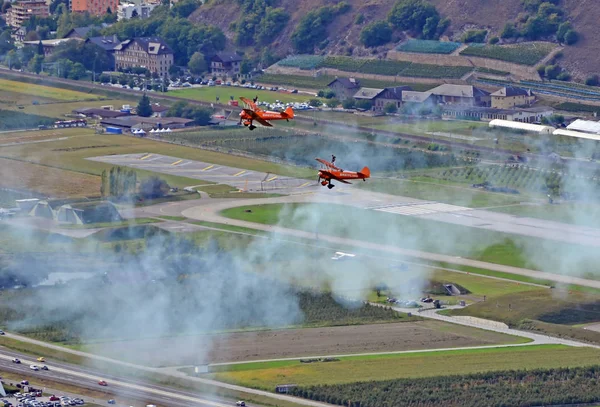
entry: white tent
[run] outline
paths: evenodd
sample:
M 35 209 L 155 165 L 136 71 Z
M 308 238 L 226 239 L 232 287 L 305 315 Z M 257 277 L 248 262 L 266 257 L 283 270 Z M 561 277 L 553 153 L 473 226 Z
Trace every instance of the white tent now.
M 139 129 L 136 133 L 137 134 L 143 134 L 147 133 L 142 129 Z
M 155 133 L 155 129 L 152 129 L 148 132 L 152 133 Z
M 167 127 L 166 132 L 172 132 L 172 131 L 169 127 L 168 129 Z
M 166 132 L 166 129 L 162 128 L 158 131 L 162 133 Z

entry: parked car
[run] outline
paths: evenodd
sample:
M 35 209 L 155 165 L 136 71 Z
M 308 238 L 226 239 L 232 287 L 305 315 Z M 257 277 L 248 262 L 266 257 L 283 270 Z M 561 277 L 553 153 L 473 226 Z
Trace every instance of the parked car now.
M 45 362 L 45 358 L 44 357 L 40 357 L 36 359 L 38 360 L 37 361 L 41 362 Z
M 12 358 L 12 362 L 18 364 L 22 363 L 21 362 L 18 358 L 14 358 L 13 360 Z
M 1 330 L 0 331 L 0 335 L 5 335 L 5 332 Z
M 237 401 L 236 406 L 240 406 L 245 407 L 246 405 L 244 401 Z
M 116 404 L 115 400 L 114 399 L 110 399 L 109 401 L 108 399 L 108 404 Z
M 38 369 L 40 368 L 36 365 L 30 365 L 30 369 L 36 371 L 40 370 Z
M 45 365 L 41 367 L 41 371 L 42 370 L 48 371 L 50 369 Z
M 57 396 L 53 395 L 52 394 L 49 398 L 49 401 L 58 401 L 60 400 Z
M 98 382 L 98 385 L 103 386 L 107 386 L 107 382 L 103 380 L 102 380 Z
M 22 380 L 20 383 L 20 384 L 25 385 L 29 385 L 29 382 L 26 380 Z

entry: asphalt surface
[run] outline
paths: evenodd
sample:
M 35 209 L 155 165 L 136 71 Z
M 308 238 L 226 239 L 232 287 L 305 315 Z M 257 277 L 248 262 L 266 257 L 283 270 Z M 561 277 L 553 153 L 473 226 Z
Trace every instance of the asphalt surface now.
M 267 173 L 214 164 L 193 160 L 187 160 L 159 154 L 142 154 L 113 155 L 88 158 L 88 160 L 96 161 L 166 174 L 198 179 L 198 186 L 207 185 L 205 181 L 212 183 L 225 184 L 241 190 L 246 190 L 250 192 L 279 192 L 283 193 L 309 187 L 307 186 L 316 184 L 303 179 L 288 177 Z
M 171 405 L 175 403 L 187 405 L 218 407 L 226 407 L 234 405 L 231 400 L 220 398 L 215 396 L 184 391 L 175 388 L 150 384 L 117 376 L 104 374 L 92 368 L 62 363 L 54 363 L 48 357 L 46 364 L 51 370 L 47 372 L 35 372 L 28 368 L 30 364 L 40 364 L 28 356 L 10 351 L 0 347 L 0 361 L 7 361 L 10 366 L 12 358 L 18 357 L 30 372 L 30 377 L 38 373 L 49 374 L 66 382 L 85 387 L 102 380 L 106 380 L 111 389 L 117 389 L 118 394 L 132 394 L 138 397 L 153 398 L 160 398 L 164 401 L 168 401 L 166 405 Z M 86 358 L 86 363 L 93 364 L 95 360 L 106 362 L 136 370 L 141 373 L 169 375 L 171 379 L 184 381 L 192 385 L 196 383 L 234 391 L 269 397 L 275 404 L 277 400 L 292 402 L 296 404 L 315 407 L 331 407 L 327 404 L 305 399 L 248 388 L 199 377 L 192 377 L 180 372 L 151 368 L 71 349 L 18 335 L 7 333 L 7 337 L 55 350 L 81 356 Z M 259 405 L 253 403 L 250 407 Z M 102 386 L 96 386 L 102 390 Z
M 142 217 L 166 215 L 173 216 L 182 216 L 192 219 L 248 228 L 275 233 L 281 236 L 293 236 L 311 240 L 330 243 L 341 248 L 352 247 L 356 250 L 384 253 L 397 257 L 410 257 L 456 265 L 467 266 L 518 275 L 565 284 L 572 284 L 600 289 L 600 281 L 542 271 L 496 264 L 454 256 L 400 248 L 395 246 L 372 243 L 354 239 L 313 233 L 304 231 L 227 218 L 219 214 L 226 209 L 240 206 L 279 203 L 330 203 L 343 204 L 375 210 L 392 206 L 415 206 L 428 204 L 429 202 L 411 198 L 369 192 L 343 186 L 334 193 L 318 189 L 314 192 L 271 198 L 258 198 L 242 200 L 232 199 L 203 199 L 191 201 L 173 202 L 134 209 L 129 215 Z M 542 228 L 545 232 L 544 238 L 553 237 L 573 243 L 568 237 L 578 237 L 577 231 L 584 233 L 588 228 L 581 229 L 575 226 L 538 219 L 523 218 L 466 208 L 466 212 L 488 213 L 492 217 L 500 216 L 502 225 L 507 226 L 512 222 L 514 226 L 509 233 L 532 232 L 526 236 L 540 237 L 535 230 Z M 585 235 L 597 245 L 600 239 L 594 239 L 593 235 Z M 458 211 L 444 213 L 448 216 L 456 216 Z M 462 215 L 467 219 L 467 215 Z

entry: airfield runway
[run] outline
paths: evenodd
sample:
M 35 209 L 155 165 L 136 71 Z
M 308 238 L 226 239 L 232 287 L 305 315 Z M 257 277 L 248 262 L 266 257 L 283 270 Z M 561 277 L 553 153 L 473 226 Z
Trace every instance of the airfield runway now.
M 193 160 L 189 160 L 158 154 L 141 154 L 112 155 L 88 158 L 89 160 L 96 161 L 166 174 L 201 180 L 197 185 L 189 185 L 192 187 L 204 185 L 201 181 L 206 181 L 215 183 L 228 185 L 238 189 L 250 192 L 292 193 L 294 191 L 304 190 L 316 185 L 316 182 L 303 179 L 295 178 L 225 166 Z

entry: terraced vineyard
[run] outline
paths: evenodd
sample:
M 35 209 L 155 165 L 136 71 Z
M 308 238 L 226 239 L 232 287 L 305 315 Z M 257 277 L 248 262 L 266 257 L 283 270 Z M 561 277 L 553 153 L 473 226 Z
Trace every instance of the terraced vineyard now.
M 429 40 L 423 40 L 411 39 L 395 48 L 397 50 L 402 52 L 425 53 L 446 54 L 450 54 L 460 47 L 462 43 L 454 42 L 445 42 Z
M 518 64 L 533 66 L 550 53 L 555 48 L 555 44 L 545 43 L 530 43 L 526 44 L 521 44 L 505 46 L 493 45 L 478 45 L 474 44 L 460 52 L 460 55 L 481 57 L 500 60 Z
M 316 55 L 292 55 L 278 62 L 278 65 L 285 67 L 295 67 L 304 70 L 309 70 L 314 69 L 321 65 L 324 59 L 324 57 Z
M 510 86 L 510 85 L 528 88 L 533 90 L 539 94 L 543 94 L 566 97 L 574 99 L 585 100 L 600 101 L 600 89 L 579 84 L 570 83 L 558 81 L 547 82 L 531 81 L 524 80 L 517 83 L 503 80 L 489 79 L 479 79 L 477 82 L 493 85 L 504 86 Z
M 421 64 L 399 61 L 372 59 L 363 59 L 340 56 L 326 56 L 321 62 L 317 62 L 317 59 L 307 59 L 307 56 L 298 56 L 296 57 L 290 57 L 278 62 L 278 65 L 286 67 L 295 67 L 301 69 L 308 69 L 329 68 L 347 72 L 352 72 L 392 76 L 402 76 L 432 78 L 460 78 L 474 68 L 468 67 L 458 67 Z

